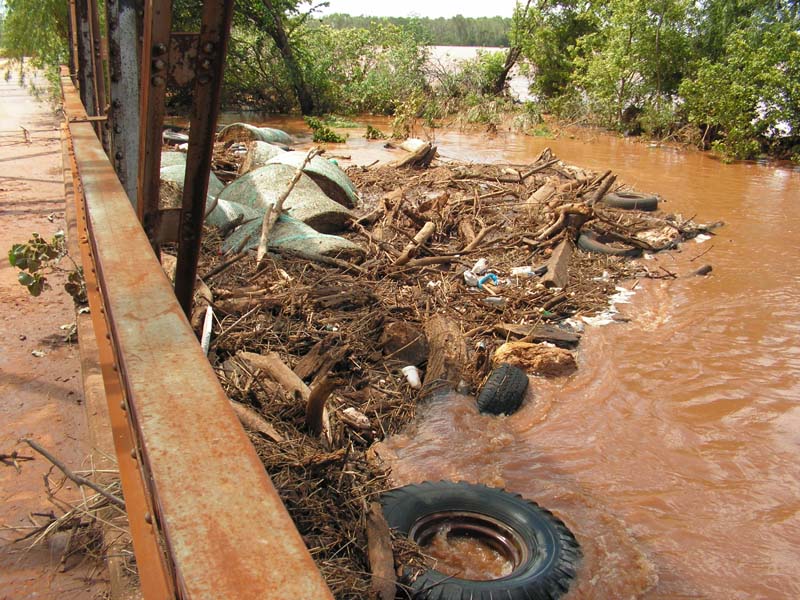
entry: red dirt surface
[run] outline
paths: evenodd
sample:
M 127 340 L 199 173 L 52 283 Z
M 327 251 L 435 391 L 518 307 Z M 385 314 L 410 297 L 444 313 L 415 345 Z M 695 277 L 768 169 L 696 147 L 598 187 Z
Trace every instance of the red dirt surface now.
M 64 190 L 58 120 L 47 104 L 36 102 L 20 84 L 16 72 L 9 81 L 0 80 L 0 266 L 0 413 L 0 454 L 9 454 L 16 449 L 23 456 L 34 456 L 36 460 L 20 462 L 21 472 L 0 463 L 0 600 L 29 598 L 69 600 L 102 598 L 106 596 L 107 575 L 99 565 L 79 557 L 68 562 L 66 572 L 58 572 L 61 550 L 56 543 L 26 552 L 27 544 L 12 542 L 27 533 L 31 524 L 30 514 L 59 512 L 46 496 L 43 479 L 51 464 L 17 439 L 25 436 L 36 440 L 74 470 L 84 468 L 89 451 L 85 412 L 83 406 L 78 344 L 65 344 L 60 326 L 76 321 L 73 304 L 56 277 L 51 280 L 52 289 L 33 299 L 17 281 L 17 270 L 10 266 L 5 255 L 13 243 L 26 242 L 34 231 L 48 238 L 64 227 Z M 64 497 L 79 497 L 75 486 L 69 483 Z M 31 352 L 41 351 L 45 355 L 37 358 Z M 21 127 L 30 131 L 28 141 Z M 47 518 L 32 517 L 42 524 Z M 6 67 L 0 66 L 0 75 L 5 75 Z

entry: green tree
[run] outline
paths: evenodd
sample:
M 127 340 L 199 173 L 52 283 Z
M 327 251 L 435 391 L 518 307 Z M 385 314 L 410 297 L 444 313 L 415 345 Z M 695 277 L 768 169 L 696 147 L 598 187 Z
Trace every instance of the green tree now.
M 663 102 L 671 102 L 681 80 L 683 71 L 689 60 L 690 48 L 687 34 L 688 0 L 611 0 L 598 11 L 599 24 L 597 31 L 581 37 L 577 42 L 574 57 L 576 68 L 575 82 L 587 95 L 590 108 L 602 124 L 613 127 L 623 126 L 627 109 L 635 107 L 638 111 L 653 107 L 657 110 Z
M 307 81 L 298 55 L 296 33 L 302 30 L 302 26 L 311 14 L 320 6 L 327 6 L 327 1 L 315 4 L 311 1 L 301 0 L 245 0 L 237 3 L 237 15 L 246 27 L 265 32 L 271 37 L 283 60 L 288 78 L 292 85 L 303 115 L 313 114 L 315 109 L 312 91 Z
M 6 13 L 3 29 L 3 45 L 7 53 L 14 58 L 33 57 L 39 65 L 57 66 L 66 60 L 67 55 L 68 25 L 68 3 L 61 0 L 6 0 Z
M 702 60 L 695 76 L 684 81 L 680 88 L 681 95 L 685 97 L 690 121 L 704 130 L 704 138 L 725 154 L 738 158 L 752 158 L 763 152 L 797 157 L 800 150 L 800 37 L 796 12 L 787 14 L 789 22 L 764 22 L 762 16 L 754 16 L 747 20 L 747 26 L 731 33 L 725 40 L 721 60 L 715 62 L 707 58 Z

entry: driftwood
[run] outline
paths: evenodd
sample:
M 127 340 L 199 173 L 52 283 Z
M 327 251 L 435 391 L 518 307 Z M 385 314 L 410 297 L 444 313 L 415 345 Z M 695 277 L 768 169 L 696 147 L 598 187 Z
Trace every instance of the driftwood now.
M 275 352 L 269 352 L 263 355 L 247 352 L 239 352 L 238 356 L 254 367 L 263 371 L 283 388 L 306 406 L 306 424 L 316 435 L 330 429 L 325 427 L 326 416 L 325 403 L 335 386 L 328 376 L 327 372 L 318 374 L 310 388 L 280 358 Z
M 339 338 L 338 334 L 332 334 L 318 342 L 297 362 L 293 370 L 300 379 L 306 380 L 313 377 L 320 371 L 326 372 L 330 370 L 336 362 L 340 360 L 344 354 L 345 350 L 340 348 L 335 348 L 334 345 Z
M 366 525 L 369 563 L 371 571 L 371 587 L 372 597 L 378 600 L 394 600 L 396 593 L 396 577 L 394 569 L 394 560 L 389 527 L 379 503 L 372 501 L 366 513 Z
M 326 430 L 325 423 L 327 421 L 325 404 L 327 400 L 336 386 L 334 380 L 330 378 L 327 371 L 318 374 L 312 382 L 306 404 L 306 410 L 305 419 L 307 427 L 317 436 Z
M 469 252 L 477 248 L 488 234 L 492 232 L 498 228 L 498 225 L 494 224 L 493 225 L 487 226 L 481 229 L 481 230 L 475 237 L 472 241 L 463 248 L 462 252 Z
M 230 400 L 230 403 L 237 417 L 244 427 L 253 431 L 259 432 L 277 443 L 283 442 L 284 438 L 277 432 L 273 426 L 254 410 L 238 402 Z
M 457 322 L 442 315 L 435 315 L 425 324 L 425 333 L 428 340 L 430 352 L 423 386 L 426 396 L 444 387 L 447 391 L 457 389 L 463 380 L 463 369 L 468 365 L 466 342 Z
M 530 205 L 536 205 L 543 204 L 549 200 L 556 192 L 556 186 L 549 183 L 546 183 L 540 187 L 526 200 L 530 208 L 534 207 Z
M 593 205 L 601 201 L 607 193 L 615 181 L 617 176 L 613 175 L 610 175 L 610 172 L 606 172 L 605 177 L 602 181 L 602 184 L 591 198 L 589 202 L 590 205 Z
M 547 264 L 547 272 L 541 279 L 541 283 L 548 288 L 556 287 L 559 288 L 564 288 L 568 285 L 569 277 L 568 268 L 573 249 L 572 241 L 568 239 L 564 239 L 554 250 Z
M 401 266 L 409 262 L 416 252 L 419 247 L 424 245 L 428 241 L 435 231 L 436 227 L 434 223 L 429 221 L 420 229 L 414 237 L 411 242 L 409 242 L 395 262 L 395 266 Z
M 494 327 L 494 332 L 504 338 L 513 337 L 525 338 L 532 343 L 548 342 L 560 347 L 569 348 L 573 348 L 579 344 L 581 336 L 577 334 L 568 332 L 554 326 L 545 324 L 541 324 L 533 326 L 529 325 L 521 325 L 505 323 L 501 323 Z
M 429 143 L 431 142 L 427 142 L 422 144 L 415 150 L 402 158 L 390 164 L 396 168 L 418 165 L 425 167 L 428 166 L 435 156 L 437 148 Z

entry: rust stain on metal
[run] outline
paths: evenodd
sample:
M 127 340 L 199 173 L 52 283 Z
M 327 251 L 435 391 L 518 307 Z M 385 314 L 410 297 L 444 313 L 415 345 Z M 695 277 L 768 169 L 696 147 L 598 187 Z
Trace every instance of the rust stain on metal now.
M 82 190 L 69 134 L 69 128 L 65 125 L 63 129 L 69 151 L 64 156 L 65 167 L 71 170 L 72 186 L 66 190 L 66 202 L 74 203 L 77 225 L 74 238 L 84 270 L 91 317 L 98 348 L 99 360 L 107 401 L 114 445 L 130 524 L 130 529 L 140 573 L 140 586 L 145 598 L 164 599 L 176 597 L 171 574 L 156 531 L 144 522 L 144 515 L 150 508 L 149 495 L 135 460 L 131 459 L 131 453 L 136 451 L 133 436 L 124 410 L 125 400 L 115 363 L 114 353 L 109 340 L 107 325 L 103 316 L 105 312 L 96 277 L 96 271 L 89 243 Z M 83 110 L 68 77 L 62 77 L 62 86 L 65 91 L 65 108 L 70 115 Z
M 139 451 L 154 503 L 154 524 L 161 528 L 173 566 L 178 596 L 185 598 L 276 598 L 331 599 L 330 593 L 239 422 L 201 349 L 141 226 L 90 124 L 70 123 L 75 159 L 85 199 L 89 236 L 127 405 L 140 445 Z M 63 78 L 68 112 L 75 107 L 75 93 L 68 79 Z

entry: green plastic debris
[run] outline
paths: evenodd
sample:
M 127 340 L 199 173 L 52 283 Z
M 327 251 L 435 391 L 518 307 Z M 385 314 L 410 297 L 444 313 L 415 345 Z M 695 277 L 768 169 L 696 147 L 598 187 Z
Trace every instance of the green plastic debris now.
M 342 230 L 353 215 L 340 204 L 330 199 L 310 177 L 303 174 L 283 204 L 285 212 L 291 217 L 306 224 L 323 233 L 334 233 Z M 227 186 L 220 195 L 220 199 L 241 204 L 264 211 L 268 205 L 276 203 L 279 197 L 287 188 L 297 169 L 286 164 L 268 164 L 238 178 Z
M 163 167 L 160 171 L 160 176 L 161 180 L 176 184 L 182 191 L 185 177 L 186 163 Z M 208 195 L 213 198 L 223 190 L 224 185 L 216 176 L 212 171 L 209 175 L 208 190 Z
M 233 141 L 246 141 L 250 140 L 266 142 L 276 144 L 291 145 L 294 141 L 287 133 L 281 130 L 268 127 L 258 127 L 244 123 L 234 123 L 223 128 L 218 135 L 218 140 L 222 142 Z
M 317 256 L 339 258 L 345 260 L 358 260 L 364 257 L 365 253 L 361 247 L 341 237 L 319 233 L 309 226 L 283 214 L 271 229 L 267 247 L 275 249 L 286 250 L 311 259 Z M 262 219 L 257 219 L 240 227 L 226 239 L 223 245 L 223 251 L 227 252 L 239 249 L 256 249 L 260 239 L 262 224 Z
M 260 223 L 263 217 L 264 211 L 240 204 L 220 199 L 207 198 L 206 208 L 207 214 L 205 220 L 208 224 L 219 228 L 227 226 L 241 217 L 241 223 L 257 219 Z M 213 204 L 214 208 L 209 213 L 208 210 Z
M 247 144 L 247 154 L 241 166 L 239 174 L 243 175 L 258 168 L 265 166 L 269 160 L 280 154 L 287 153 L 281 148 L 271 143 L 259 141 L 255 141 Z
M 330 198 L 348 208 L 355 208 L 359 202 L 357 191 L 349 178 L 341 168 L 321 156 L 315 156 L 307 165 L 304 171 Z M 289 165 L 295 168 L 300 168 L 307 153 L 298 151 L 279 154 L 269 160 L 267 164 L 280 164 Z
M 169 151 L 163 151 L 161 154 L 161 158 L 160 167 L 163 168 L 178 165 L 186 165 L 187 156 L 185 152 Z

